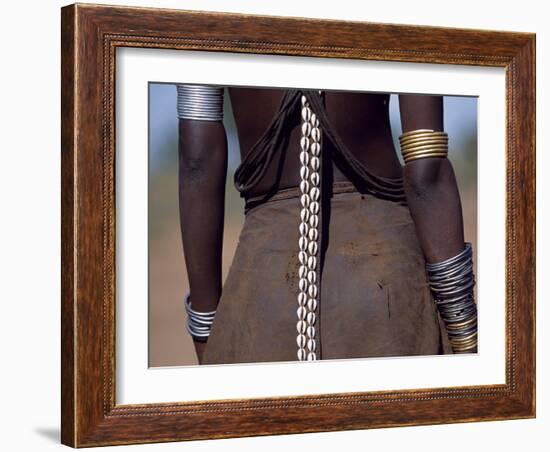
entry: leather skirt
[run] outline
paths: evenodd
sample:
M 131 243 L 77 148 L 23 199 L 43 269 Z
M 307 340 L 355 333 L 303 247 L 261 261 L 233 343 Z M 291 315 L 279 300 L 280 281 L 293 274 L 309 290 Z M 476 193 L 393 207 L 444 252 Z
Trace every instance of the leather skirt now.
M 360 193 L 350 182 L 340 182 L 333 185 L 329 201 L 329 214 L 324 220 L 319 286 L 319 299 L 316 327 L 316 341 L 320 359 L 334 359 L 426 355 L 452 353 L 445 330 L 430 294 L 425 271 L 425 263 L 409 210 L 405 204 L 383 199 L 368 193 Z M 296 325 L 297 321 L 299 210 L 300 212 L 299 189 L 285 189 L 248 209 L 232 264 L 225 282 L 216 315 L 204 353 L 202 364 L 216 364 L 291 361 L 297 361 Z

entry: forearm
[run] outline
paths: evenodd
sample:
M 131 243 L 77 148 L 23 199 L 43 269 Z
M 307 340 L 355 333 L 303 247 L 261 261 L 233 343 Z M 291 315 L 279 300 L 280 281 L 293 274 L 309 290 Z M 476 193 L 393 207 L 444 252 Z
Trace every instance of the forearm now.
M 477 351 L 477 307 L 475 303 L 473 290 L 475 283 L 471 245 L 464 242 L 462 211 L 459 193 L 454 173 L 451 164 L 447 158 L 448 144 L 448 136 L 443 130 L 443 111 L 442 98 L 438 96 L 400 96 L 400 108 L 404 134 L 400 136 L 401 152 L 405 160 L 404 177 L 405 192 L 408 204 L 426 260 L 426 270 L 429 286 L 440 315 L 445 324 L 449 339 L 455 353 Z
M 196 311 L 210 311 L 216 308 L 221 292 L 222 283 L 221 278 L 225 188 L 227 167 L 227 146 L 225 133 L 222 122 L 210 122 L 179 119 L 179 197 L 181 233 L 193 307 Z
M 422 159 L 406 165 L 404 172 L 405 193 L 410 212 L 414 222 L 419 241 L 427 262 L 439 262 L 459 253 L 464 247 L 463 219 L 460 198 L 453 169 L 448 159 Z M 427 172 L 430 176 L 426 177 Z

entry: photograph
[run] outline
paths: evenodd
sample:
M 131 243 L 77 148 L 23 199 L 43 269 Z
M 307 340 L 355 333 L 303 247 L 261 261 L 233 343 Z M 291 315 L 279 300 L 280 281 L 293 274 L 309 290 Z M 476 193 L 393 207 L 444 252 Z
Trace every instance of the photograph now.
M 416 19 L 400 23 L 303 17 L 76 4 L 61 8 L 61 443 L 74 447 L 84 447 L 287 434 L 528 418 L 535 416 L 535 33 L 445 26 Z
M 148 83 L 148 193 L 149 367 L 303 361 L 477 353 L 476 253 L 477 249 L 477 97 L 436 94 L 414 94 L 152 82 Z
M 517 5 L 476 1 L 445 4 L 435 0 L 378 2 L 132 0 L 71 2 L 30 0 L 3 4 L 2 137 L 2 304 L 3 412 L 2 450 L 9 452 L 57 452 L 72 449 L 153 452 L 243 452 L 342 451 L 467 452 L 487 448 L 500 452 L 547 451 L 550 426 L 550 390 L 543 390 L 550 365 L 550 334 L 545 334 L 550 307 L 543 299 L 550 287 L 544 260 L 550 249 L 549 178 L 550 154 L 544 127 L 550 119 L 550 29 L 545 3 L 527 0 Z

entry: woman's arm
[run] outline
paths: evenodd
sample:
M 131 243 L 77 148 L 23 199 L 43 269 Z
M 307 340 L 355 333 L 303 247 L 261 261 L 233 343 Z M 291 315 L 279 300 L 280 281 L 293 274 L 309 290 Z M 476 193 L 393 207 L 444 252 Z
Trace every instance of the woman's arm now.
M 463 218 L 460 197 L 452 165 L 447 158 L 421 158 L 410 162 L 404 166 L 404 184 L 407 201 L 426 260 L 431 263 L 442 261 L 459 253 L 464 247 Z M 441 96 L 410 95 L 399 95 L 399 104 L 403 132 L 419 129 L 431 129 L 435 131 L 443 131 L 443 102 Z
M 400 100 L 400 109 L 404 135 L 400 137 L 401 150 L 405 158 L 404 178 L 405 194 L 427 264 L 426 269 L 431 292 L 445 326 L 454 353 L 471 353 L 477 351 L 477 308 L 474 298 L 474 290 L 475 278 L 473 272 L 472 251 L 470 245 L 464 242 L 463 221 L 460 197 L 453 169 L 447 157 L 447 138 L 443 131 L 443 105 L 441 96 L 401 95 Z
M 225 189 L 227 166 L 227 144 L 225 130 L 222 121 L 209 121 L 179 118 L 179 198 L 181 233 L 189 281 L 192 307 L 196 311 L 204 312 L 216 310 L 221 292 L 222 284 L 221 276 Z M 200 364 L 206 342 L 195 341 L 195 346 Z

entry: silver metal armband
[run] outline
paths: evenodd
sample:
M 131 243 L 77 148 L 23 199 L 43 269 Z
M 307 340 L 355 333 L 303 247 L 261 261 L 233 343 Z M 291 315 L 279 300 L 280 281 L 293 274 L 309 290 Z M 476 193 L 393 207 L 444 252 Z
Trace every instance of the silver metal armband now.
M 202 312 L 192 309 L 191 304 L 191 299 L 190 294 L 187 294 L 185 298 L 185 307 L 187 315 L 187 330 L 195 341 L 206 342 L 210 334 L 211 327 L 215 317 L 216 311 Z
M 178 118 L 183 119 L 188 119 L 208 121 L 219 121 L 223 120 L 223 95 L 224 91 L 223 87 L 216 87 L 203 85 L 177 84 L 177 108 Z

